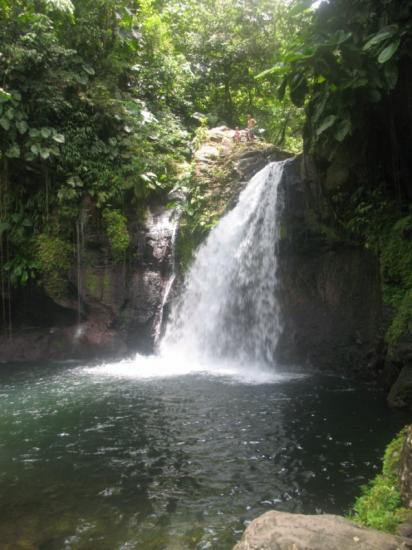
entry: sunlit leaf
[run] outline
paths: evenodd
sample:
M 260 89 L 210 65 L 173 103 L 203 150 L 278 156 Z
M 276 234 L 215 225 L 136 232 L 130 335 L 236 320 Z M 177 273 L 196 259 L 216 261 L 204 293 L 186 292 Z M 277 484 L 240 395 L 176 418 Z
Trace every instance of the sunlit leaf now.
M 56 10 L 67 13 L 72 14 L 74 13 L 74 6 L 71 0 L 44 0 L 47 7 L 50 9 Z
M 52 139 L 56 142 L 61 144 L 65 142 L 65 136 L 62 134 L 54 134 L 52 137 Z
M 8 92 L 4 90 L 4 89 L 0 87 L 0 103 L 3 103 L 9 101 L 12 97 L 12 95 Z

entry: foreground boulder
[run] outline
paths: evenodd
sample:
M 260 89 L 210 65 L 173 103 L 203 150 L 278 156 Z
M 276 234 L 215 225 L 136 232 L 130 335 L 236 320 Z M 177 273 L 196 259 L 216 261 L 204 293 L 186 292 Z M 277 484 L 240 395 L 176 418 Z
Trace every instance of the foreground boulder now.
M 412 540 L 383 533 L 372 529 L 361 527 L 339 516 L 331 515 L 304 515 L 270 511 L 254 520 L 247 528 L 240 542 L 232 550 L 351 550 L 355 549 L 364 550 L 387 550 L 412 549 Z

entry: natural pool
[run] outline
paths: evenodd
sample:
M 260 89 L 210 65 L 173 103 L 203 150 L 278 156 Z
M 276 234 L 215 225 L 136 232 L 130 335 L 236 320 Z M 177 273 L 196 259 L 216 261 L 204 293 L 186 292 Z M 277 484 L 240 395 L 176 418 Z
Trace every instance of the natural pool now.
M 406 420 L 402 415 L 388 412 L 381 392 L 359 387 L 346 379 L 323 375 L 264 377 L 257 384 L 230 374 L 215 376 L 199 373 L 161 374 L 154 378 L 139 375 L 138 365 L 118 371 L 100 366 L 89 368 L 73 363 L 30 366 L 2 365 L 0 371 L 0 538 L 2 550 L 44 550 L 71 549 L 92 550 L 229 549 L 240 536 L 247 522 L 268 509 L 309 512 L 345 512 L 359 491 L 359 486 L 376 474 L 384 447 Z

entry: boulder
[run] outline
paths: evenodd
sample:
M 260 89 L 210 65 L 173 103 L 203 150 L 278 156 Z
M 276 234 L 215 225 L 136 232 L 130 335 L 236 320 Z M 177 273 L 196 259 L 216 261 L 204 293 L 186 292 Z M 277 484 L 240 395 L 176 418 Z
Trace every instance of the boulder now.
M 361 527 L 342 517 L 334 515 L 309 515 L 293 514 L 282 512 L 270 511 L 254 520 L 247 528 L 240 542 L 236 544 L 233 550 L 371 550 L 391 550 L 412 549 L 412 540 L 380 532 L 373 529 Z

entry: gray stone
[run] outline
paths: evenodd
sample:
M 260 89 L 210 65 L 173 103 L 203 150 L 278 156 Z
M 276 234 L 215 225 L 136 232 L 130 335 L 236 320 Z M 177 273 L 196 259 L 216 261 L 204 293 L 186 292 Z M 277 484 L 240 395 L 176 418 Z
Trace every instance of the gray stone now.
M 248 526 L 240 542 L 235 546 L 234 550 L 371 550 L 391 550 L 412 549 L 412 542 L 407 539 L 359 526 L 339 516 L 333 515 L 304 515 L 270 511 L 256 519 Z

